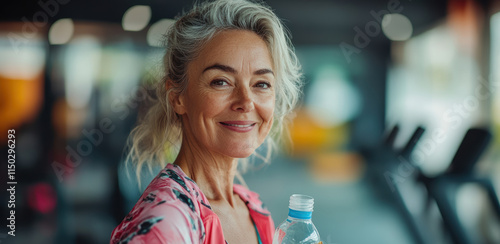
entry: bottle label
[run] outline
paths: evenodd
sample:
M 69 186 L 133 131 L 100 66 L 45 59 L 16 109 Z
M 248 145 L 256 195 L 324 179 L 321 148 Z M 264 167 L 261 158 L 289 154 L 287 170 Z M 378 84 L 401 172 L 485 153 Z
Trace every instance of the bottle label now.
M 277 243 L 282 243 L 282 241 L 286 234 L 286 232 L 285 232 L 281 229 L 279 229 L 278 241 L 280 241 Z
M 289 209 L 289 214 L 287 214 L 291 217 L 301 219 L 311 219 L 312 215 L 312 212 L 303 211 L 299 211 L 291 209 Z

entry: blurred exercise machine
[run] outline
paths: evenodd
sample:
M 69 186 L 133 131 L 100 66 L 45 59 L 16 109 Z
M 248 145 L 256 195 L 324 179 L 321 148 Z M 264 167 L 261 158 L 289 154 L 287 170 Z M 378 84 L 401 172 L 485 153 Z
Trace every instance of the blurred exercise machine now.
M 452 242 L 458 244 L 478 243 L 470 237 L 464 227 L 459 218 L 456 205 L 456 189 L 467 183 L 474 183 L 482 187 L 487 193 L 488 199 L 497 218 L 500 220 L 500 204 L 496 192 L 490 179 L 473 175 L 474 169 L 480 157 L 487 148 L 491 139 L 491 134 L 487 129 L 477 128 L 472 128 L 468 130 L 463 139 L 447 170 L 437 175 L 430 177 L 425 175 L 416 163 L 411 160 L 410 155 L 417 145 L 419 140 L 425 132 L 425 128 L 419 127 L 417 128 L 406 145 L 400 152 L 393 149 L 394 142 L 400 128 L 396 125 L 392 129 L 384 141 L 385 152 L 393 155 L 384 157 L 390 162 L 385 163 L 385 167 L 384 177 L 393 194 L 393 199 L 398 206 L 411 232 L 415 239 L 416 243 L 436 243 L 429 231 L 429 227 L 424 224 L 413 214 L 412 214 L 401 190 L 402 185 L 411 182 L 425 186 L 427 197 L 427 209 L 433 200 L 438 208 L 445 228 Z M 403 172 L 408 174 L 403 176 L 387 172 Z M 401 167 L 407 170 L 401 170 Z

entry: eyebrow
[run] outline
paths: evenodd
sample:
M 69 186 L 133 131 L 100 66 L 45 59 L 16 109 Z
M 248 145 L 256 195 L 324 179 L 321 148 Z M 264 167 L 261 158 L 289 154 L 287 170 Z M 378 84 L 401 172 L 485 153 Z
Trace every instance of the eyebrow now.
M 202 73 L 206 72 L 206 71 L 214 69 L 235 74 L 239 73 L 233 68 L 229 66 L 220 64 L 215 64 L 205 68 Z M 261 69 L 254 71 L 254 75 L 262 75 L 270 73 L 271 74 L 274 76 L 274 72 L 270 69 L 264 68 L 265 69 Z

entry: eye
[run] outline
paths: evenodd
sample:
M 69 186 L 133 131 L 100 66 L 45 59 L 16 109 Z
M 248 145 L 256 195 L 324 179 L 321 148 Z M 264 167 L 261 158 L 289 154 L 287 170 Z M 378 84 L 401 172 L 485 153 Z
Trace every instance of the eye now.
M 210 84 L 211 86 L 215 86 L 217 87 L 229 85 L 227 81 L 223 80 L 214 80 L 213 81 L 212 80 Z
M 261 81 L 263 82 L 258 82 L 255 86 L 259 88 L 268 89 L 271 87 L 271 84 L 268 82 Z

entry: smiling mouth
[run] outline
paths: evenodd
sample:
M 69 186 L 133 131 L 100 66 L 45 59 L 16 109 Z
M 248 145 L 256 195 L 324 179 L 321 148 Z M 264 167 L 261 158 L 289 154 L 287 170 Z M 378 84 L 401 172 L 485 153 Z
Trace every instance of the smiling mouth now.
M 236 127 L 243 128 L 254 126 L 257 123 L 247 124 L 234 124 L 221 122 L 219 122 L 223 125 Z

